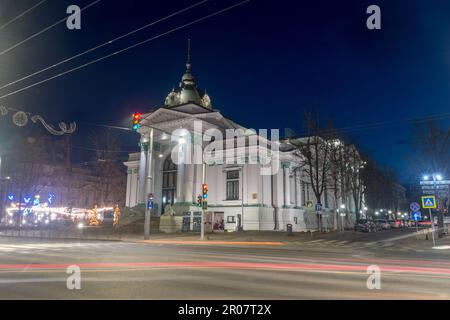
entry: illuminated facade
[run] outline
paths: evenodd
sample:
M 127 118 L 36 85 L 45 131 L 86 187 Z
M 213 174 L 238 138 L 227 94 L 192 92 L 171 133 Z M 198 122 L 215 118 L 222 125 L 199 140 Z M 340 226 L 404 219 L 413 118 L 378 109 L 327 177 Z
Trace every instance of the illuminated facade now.
M 318 217 L 315 198 L 308 180 L 301 169 L 304 159 L 295 152 L 295 148 L 287 141 L 277 143 L 277 147 L 280 151 L 275 158 L 270 151 L 275 148 L 273 143 L 266 139 L 267 147 L 253 145 L 248 142 L 256 133 L 223 116 L 219 110 L 214 109 L 209 95 L 198 89 L 196 80 L 193 75 L 191 63 L 188 62 L 179 87 L 171 91 L 167 97 L 164 105 L 151 112 L 143 113 L 139 128 L 141 152 L 129 154 L 129 161 L 123 163 L 128 167 L 126 201 L 126 206 L 130 208 L 144 208 L 149 196 L 153 197 L 151 213 L 153 217 L 160 217 L 160 231 L 170 232 L 199 230 L 201 209 L 197 204 L 197 198 L 202 193 L 203 171 L 203 163 L 174 163 L 172 151 L 180 146 L 180 140 L 189 139 L 195 149 L 196 124 L 201 123 L 201 135 L 208 138 L 199 140 L 204 149 L 210 141 L 208 134 L 213 129 L 223 133 L 223 141 L 214 141 L 217 145 L 226 146 L 230 139 L 226 135 L 227 130 L 240 131 L 246 139 L 244 145 L 240 145 L 232 138 L 232 151 L 228 147 L 222 159 L 213 156 L 205 165 L 205 182 L 209 185 L 208 206 L 205 217 L 205 227 L 207 231 L 218 230 L 232 231 L 241 230 L 286 230 L 287 225 L 291 224 L 294 231 L 318 230 Z M 321 200 L 322 207 L 319 212 L 322 216 L 322 227 L 329 229 L 333 227 L 334 206 L 333 193 L 328 189 Z M 231 164 L 226 160 L 229 151 L 242 162 Z M 267 166 L 263 160 L 272 162 L 271 175 L 262 174 Z M 261 159 L 259 152 L 262 147 L 267 155 L 267 159 Z M 342 204 L 340 198 L 337 203 Z M 183 138 L 183 129 L 186 134 Z

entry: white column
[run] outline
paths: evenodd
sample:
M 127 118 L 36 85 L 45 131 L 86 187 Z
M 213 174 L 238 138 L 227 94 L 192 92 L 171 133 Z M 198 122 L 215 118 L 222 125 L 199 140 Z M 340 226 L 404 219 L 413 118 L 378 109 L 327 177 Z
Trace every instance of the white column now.
M 132 176 L 132 169 L 129 167 L 127 167 L 127 181 L 126 198 L 126 207 L 131 207 L 131 202 L 130 200 L 131 196 L 131 192 L 132 184 L 131 186 Z
M 289 206 L 290 204 L 290 187 L 289 170 L 289 166 L 288 164 L 284 164 L 283 166 L 284 182 L 284 188 L 283 193 L 284 191 L 284 204 L 285 206 Z
M 153 193 L 154 189 L 154 181 L 153 176 L 154 178 L 153 169 L 153 128 L 151 128 L 148 137 L 148 143 L 146 160 L 146 189 L 145 200 L 147 200 L 147 197 L 149 193 Z
M 202 165 L 200 164 L 195 164 L 193 187 L 193 192 L 195 200 L 202 192 L 201 188 L 202 182 Z
M 184 185 L 185 187 L 184 202 L 191 203 L 194 201 L 193 197 L 194 177 L 194 165 L 192 164 L 186 164 L 185 167 L 185 181 Z
M 139 174 L 138 195 L 138 204 L 145 204 L 146 202 L 146 197 L 145 193 L 146 193 L 145 187 L 146 177 L 146 156 L 144 139 L 142 136 L 141 141 L 141 149 L 139 167 Z
M 176 197 L 176 201 L 177 203 L 182 202 L 184 201 L 184 197 L 185 177 L 185 165 L 184 163 L 180 163 L 178 166 L 177 175 L 177 184 Z
M 296 170 L 294 175 L 296 191 L 295 194 L 295 203 L 296 207 L 301 207 L 302 205 L 302 195 L 301 178 L 301 174 Z

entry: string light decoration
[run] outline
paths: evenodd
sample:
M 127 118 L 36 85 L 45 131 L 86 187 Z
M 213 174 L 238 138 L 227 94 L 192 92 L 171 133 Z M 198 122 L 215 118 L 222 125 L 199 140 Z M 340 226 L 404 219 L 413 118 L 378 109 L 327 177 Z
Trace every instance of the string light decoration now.
M 76 122 L 73 122 L 68 125 L 66 122 L 61 122 L 57 125 L 59 126 L 59 130 L 52 125 L 48 123 L 44 120 L 42 116 L 38 115 L 32 115 L 31 113 L 6 107 L 4 106 L 0 106 L 0 115 L 4 117 L 7 116 L 11 112 L 15 112 L 12 116 L 12 121 L 15 125 L 19 127 L 23 127 L 27 125 L 30 119 L 34 123 L 40 122 L 49 133 L 56 136 L 61 136 L 65 134 L 71 134 L 75 132 L 77 127 Z

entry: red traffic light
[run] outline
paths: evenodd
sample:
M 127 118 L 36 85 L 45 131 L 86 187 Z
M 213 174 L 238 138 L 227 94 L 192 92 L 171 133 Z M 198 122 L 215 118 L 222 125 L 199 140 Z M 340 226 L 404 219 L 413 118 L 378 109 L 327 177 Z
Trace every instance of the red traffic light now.
M 139 123 L 142 117 L 142 114 L 140 113 L 134 113 L 133 116 L 133 130 L 137 131 L 140 127 L 140 124 Z

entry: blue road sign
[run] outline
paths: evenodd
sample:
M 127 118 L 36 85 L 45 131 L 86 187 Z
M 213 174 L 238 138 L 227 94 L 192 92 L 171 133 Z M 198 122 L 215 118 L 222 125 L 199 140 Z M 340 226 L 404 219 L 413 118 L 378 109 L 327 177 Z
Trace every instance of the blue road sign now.
M 422 196 L 422 206 L 424 209 L 428 208 L 430 209 L 435 208 L 437 207 L 436 202 L 436 197 L 434 196 Z
M 410 204 L 410 208 L 412 212 L 418 212 L 420 209 L 420 205 L 418 203 L 414 202 Z
M 422 219 L 422 217 L 421 212 L 411 212 L 411 220 L 417 221 L 421 221 Z

